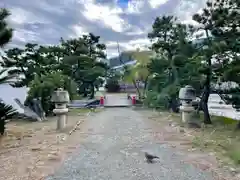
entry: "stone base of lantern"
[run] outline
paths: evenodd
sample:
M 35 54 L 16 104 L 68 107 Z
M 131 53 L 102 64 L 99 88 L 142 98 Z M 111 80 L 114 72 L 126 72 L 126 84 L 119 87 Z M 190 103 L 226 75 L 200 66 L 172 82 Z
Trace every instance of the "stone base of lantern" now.
M 53 111 L 57 116 L 58 120 L 57 118 L 57 130 L 61 130 L 65 128 L 66 124 L 68 109 L 69 108 L 64 108 L 60 109 L 54 109 Z
M 191 123 L 191 121 L 193 121 L 192 117 L 192 113 L 194 110 L 194 109 L 191 104 L 185 104 L 182 106 L 180 106 L 180 110 L 182 113 L 182 122 L 185 123 Z

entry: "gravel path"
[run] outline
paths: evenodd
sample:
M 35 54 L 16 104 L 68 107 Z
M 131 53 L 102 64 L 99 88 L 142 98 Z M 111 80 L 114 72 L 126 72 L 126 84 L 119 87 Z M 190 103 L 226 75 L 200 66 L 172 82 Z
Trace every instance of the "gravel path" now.
M 180 156 L 176 154 L 176 150 L 171 148 L 166 145 L 161 144 L 154 140 L 151 134 L 151 130 L 148 124 L 138 112 L 134 111 L 130 108 L 114 108 L 108 109 L 98 114 L 94 118 L 90 118 L 84 132 L 89 133 L 89 134 L 78 151 L 70 157 L 54 175 L 45 179 L 48 180 L 120 180 L 213 180 L 212 176 L 206 172 L 203 172 L 190 165 L 183 163 Z M 159 156 L 160 160 L 153 164 L 146 163 L 144 156 L 145 151 L 151 152 Z

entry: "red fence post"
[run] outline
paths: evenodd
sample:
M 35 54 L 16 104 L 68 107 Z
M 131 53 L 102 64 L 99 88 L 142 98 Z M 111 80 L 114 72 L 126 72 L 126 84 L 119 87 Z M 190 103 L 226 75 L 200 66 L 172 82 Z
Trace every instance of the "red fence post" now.
M 104 104 L 104 97 L 101 96 L 100 99 L 100 105 L 103 106 Z
M 136 103 L 136 97 L 134 95 L 132 98 L 132 105 L 135 105 Z

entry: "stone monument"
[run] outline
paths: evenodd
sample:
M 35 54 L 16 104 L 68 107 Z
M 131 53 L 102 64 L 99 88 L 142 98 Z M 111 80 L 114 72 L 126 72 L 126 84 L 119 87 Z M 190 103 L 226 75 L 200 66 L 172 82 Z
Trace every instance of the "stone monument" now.
M 43 120 L 46 120 L 45 113 L 42 107 L 40 98 L 35 98 L 33 99 L 32 100 L 32 105 L 31 109 Z
M 68 91 L 63 90 L 62 88 L 58 88 L 52 95 L 52 99 L 51 99 L 55 104 L 55 109 L 53 111 L 57 116 L 57 130 L 61 130 L 65 128 L 66 124 L 66 120 L 68 111 L 67 104 L 68 104 L 70 100 L 69 96 Z
M 23 114 L 20 114 L 24 117 L 22 118 L 27 118 L 35 121 L 38 120 L 36 121 L 41 121 L 44 119 L 40 119 L 42 118 L 28 106 L 26 106 L 23 104 L 21 102 L 18 98 L 15 98 L 14 100 L 19 106 L 21 108 L 24 110 Z

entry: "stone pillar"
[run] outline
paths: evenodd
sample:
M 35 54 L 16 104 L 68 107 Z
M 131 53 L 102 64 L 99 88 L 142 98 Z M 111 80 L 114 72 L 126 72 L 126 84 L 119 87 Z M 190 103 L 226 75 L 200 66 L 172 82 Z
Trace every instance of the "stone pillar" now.
M 69 100 L 69 95 L 67 91 L 65 91 L 61 88 L 59 88 L 56 92 L 55 90 L 52 96 L 52 102 L 56 103 L 55 104 L 55 109 L 53 111 L 57 116 L 57 130 L 61 130 L 65 128 L 66 124 L 67 116 L 68 111 L 67 104 L 68 103 L 70 99 Z

